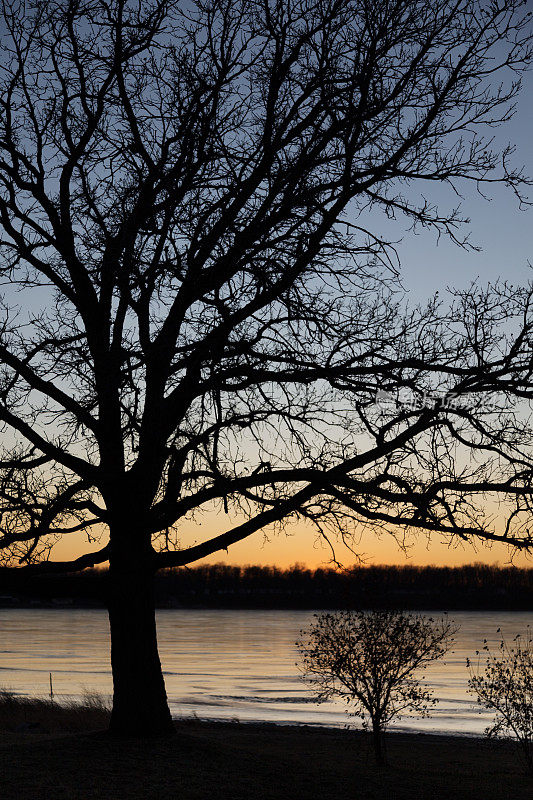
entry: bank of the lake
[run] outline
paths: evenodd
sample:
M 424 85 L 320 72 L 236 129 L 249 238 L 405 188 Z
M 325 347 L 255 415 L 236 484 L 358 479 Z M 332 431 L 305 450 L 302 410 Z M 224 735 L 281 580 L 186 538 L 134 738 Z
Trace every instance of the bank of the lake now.
M 337 729 L 188 721 L 176 723 L 177 736 L 172 740 L 114 741 L 99 733 L 63 734 L 0 733 L 0 797 L 4 800 L 185 800 L 286 800 L 414 800 L 532 800 L 533 784 L 520 763 L 513 743 L 487 741 L 476 738 L 450 737 L 396 733 L 388 736 L 387 748 L 390 766 L 382 771 L 375 768 L 367 734 Z

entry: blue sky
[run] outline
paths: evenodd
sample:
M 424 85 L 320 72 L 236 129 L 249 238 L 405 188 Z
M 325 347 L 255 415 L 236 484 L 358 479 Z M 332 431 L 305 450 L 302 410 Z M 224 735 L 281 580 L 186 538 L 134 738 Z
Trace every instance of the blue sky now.
M 533 205 L 520 210 L 518 202 L 511 191 L 501 184 L 490 188 L 492 198 L 489 203 L 479 195 L 474 186 L 465 187 L 463 206 L 464 215 L 470 217 L 471 241 L 483 248 L 480 253 L 465 251 L 443 237 L 437 246 L 435 234 L 424 231 L 415 236 L 409 231 L 399 247 L 404 285 L 414 300 L 423 300 L 437 290 L 441 291 L 447 286 L 467 287 L 471 280 L 478 279 L 482 284 L 500 277 L 515 283 L 523 283 L 533 279 L 533 272 L 528 266 L 528 261 L 533 263 Z M 526 173 L 533 177 L 533 72 L 526 76 L 515 116 L 510 122 L 495 131 L 497 144 L 504 146 L 509 142 L 516 146 L 515 163 L 525 166 Z M 454 200 L 454 195 L 442 187 L 430 186 L 427 191 L 428 197 L 442 203 L 442 211 Z M 530 197 L 533 202 L 533 187 L 529 188 Z

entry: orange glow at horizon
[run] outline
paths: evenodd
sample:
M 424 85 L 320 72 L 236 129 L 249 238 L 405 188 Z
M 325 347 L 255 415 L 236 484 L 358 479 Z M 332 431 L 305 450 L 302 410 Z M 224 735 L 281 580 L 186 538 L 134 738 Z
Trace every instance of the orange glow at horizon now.
M 476 562 L 502 566 L 512 564 L 521 567 L 533 567 L 533 558 L 517 551 L 513 555 L 505 545 L 496 545 L 463 543 L 451 546 L 438 533 L 427 536 L 423 533 L 411 532 L 405 551 L 400 547 L 391 534 L 383 533 L 379 535 L 366 532 L 354 543 L 354 553 L 341 543 L 334 543 L 335 557 L 344 566 L 351 566 L 360 559 L 363 564 L 434 566 L 459 566 Z M 286 568 L 298 563 L 313 568 L 332 566 L 332 552 L 325 542 L 318 539 L 315 531 L 303 523 L 297 523 L 287 528 L 287 533 L 274 533 L 269 530 L 256 532 L 243 541 L 231 546 L 227 551 L 221 550 L 190 565 L 222 563 L 241 566 L 248 565 L 273 566 Z M 185 547 L 202 542 L 231 528 L 232 524 L 224 514 L 211 515 L 201 523 L 189 523 L 181 545 Z M 85 552 L 101 549 L 106 539 L 89 545 L 80 535 L 65 536 L 52 550 L 51 559 L 56 560 L 70 560 Z

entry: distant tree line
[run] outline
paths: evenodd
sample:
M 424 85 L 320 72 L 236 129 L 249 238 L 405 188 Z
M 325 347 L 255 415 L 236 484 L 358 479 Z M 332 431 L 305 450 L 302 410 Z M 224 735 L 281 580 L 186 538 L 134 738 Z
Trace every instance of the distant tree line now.
M 339 608 L 468 609 L 533 609 L 533 569 L 527 568 L 489 566 L 480 564 L 459 567 L 379 566 L 355 566 L 342 572 L 331 568 L 308 569 L 297 564 L 287 569 L 261 566 L 232 566 L 217 564 L 199 566 L 189 569 L 177 568 L 161 571 L 155 583 L 157 607 L 288 608 L 330 609 Z M 23 583 L 10 573 L 0 574 L 0 606 L 53 604 L 51 605 L 99 606 L 105 604 L 108 587 L 108 572 L 104 569 L 90 569 L 78 574 L 64 575 L 25 575 Z

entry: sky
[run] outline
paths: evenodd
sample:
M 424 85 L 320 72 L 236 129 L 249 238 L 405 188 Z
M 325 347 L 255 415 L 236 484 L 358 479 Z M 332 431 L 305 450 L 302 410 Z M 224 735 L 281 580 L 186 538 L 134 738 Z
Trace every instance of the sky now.
M 503 545 L 492 546 L 470 543 L 463 543 L 452 546 L 440 536 L 434 533 L 429 537 L 422 533 L 412 531 L 404 547 L 400 547 L 390 531 L 377 535 L 369 532 L 363 533 L 353 542 L 354 553 L 340 543 L 334 543 L 335 558 L 344 568 L 355 564 L 420 565 L 457 566 L 479 562 L 487 564 L 504 566 L 511 564 L 520 567 L 533 567 L 533 557 L 511 551 Z M 191 565 L 223 563 L 234 565 L 275 565 L 281 568 L 287 568 L 297 563 L 312 568 L 332 566 L 332 551 L 308 524 L 301 523 L 290 526 L 284 533 L 276 533 L 270 530 L 257 532 L 243 541 L 232 546 L 227 551 L 220 551 Z M 231 521 L 222 512 L 204 519 L 201 523 L 191 523 L 184 526 L 181 546 L 189 546 L 222 533 L 232 527 Z M 84 552 L 101 549 L 102 543 L 96 542 L 88 546 L 80 535 L 66 537 L 54 548 L 52 558 L 56 560 L 68 560 Z
M 521 285 L 533 278 L 528 262 L 533 260 L 533 205 L 520 209 L 514 195 L 503 186 L 496 186 L 488 202 L 471 186 L 463 201 L 463 211 L 470 219 L 469 229 L 473 243 L 481 247 L 480 252 L 464 251 L 443 237 L 437 242 L 434 233 L 423 231 L 418 234 L 406 233 L 398 247 L 403 285 L 413 302 L 422 302 L 438 290 L 442 295 L 446 287 L 466 287 L 475 279 L 481 284 L 501 278 Z M 505 547 L 474 547 L 470 545 L 450 549 L 447 543 L 434 536 L 428 541 L 425 535 L 412 535 L 412 543 L 406 551 L 402 550 L 391 535 L 362 534 L 356 545 L 357 555 L 366 563 L 400 564 L 404 563 L 456 565 L 478 561 L 503 564 L 509 561 L 509 553 Z M 331 550 L 317 539 L 315 532 L 303 524 L 290 527 L 287 535 L 272 535 L 268 532 L 259 532 L 224 552 L 215 554 L 205 561 L 213 563 L 221 561 L 234 564 L 276 564 L 284 568 L 298 562 L 313 567 L 324 565 L 331 559 Z M 495 145 L 503 148 L 508 141 L 516 145 L 515 163 L 524 164 L 527 173 L 533 176 L 533 74 L 526 77 L 515 116 L 511 122 L 496 131 Z M 230 526 L 223 513 L 209 516 L 201 526 L 186 525 L 183 544 L 189 544 L 223 532 Z M 88 548 L 79 537 L 66 537 L 54 550 L 53 557 L 58 559 L 71 558 Z M 443 187 L 432 186 L 427 194 L 444 208 L 457 203 L 457 197 Z M 339 545 L 335 554 L 340 562 L 349 565 L 357 559 L 354 555 Z M 518 554 L 513 562 L 520 565 L 533 563 Z M 400 227 L 390 228 L 392 239 L 401 235 Z
M 464 196 L 463 211 L 470 219 L 471 242 L 481 248 L 479 252 L 465 251 L 442 236 L 438 243 L 433 232 L 407 233 L 398 247 L 403 284 L 413 302 L 422 302 L 438 291 L 442 294 L 446 287 L 466 288 L 474 279 L 483 284 L 500 278 L 519 285 L 533 280 L 533 273 L 529 265 L 533 260 L 533 206 L 520 209 L 517 200 L 508 189 L 499 185 L 493 188 L 491 199 L 486 201 L 472 186 Z M 376 564 L 459 565 L 478 561 L 491 564 L 509 564 L 511 554 L 505 546 L 487 546 L 464 544 L 452 547 L 438 535 L 411 534 L 408 550 L 401 549 L 392 535 L 362 534 L 355 548 L 363 562 Z M 204 561 L 212 563 L 279 565 L 285 568 L 299 561 L 311 567 L 323 566 L 331 559 L 331 550 L 317 539 L 315 531 L 302 524 L 289 528 L 289 536 L 259 532 L 224 552 L 215 554 Z M 495 146 L 504 146 L 509 142 L 516 146 L 515 163 L 524 165 L 526 173 L 533 176 L 533 75 L 526 76 L 514 119 L 496 131 Z M 188 541 L 223 532 L 228 526 L 222 514 L 207 522 L 202 532 L 192 529 L 185 535 Z M 446 190 L 432 187 L 431 196 L 443 204 L 457 204 L 457 197 Z M 336 557 L 345 565 L 355 563 L 355 556 L 340 544 L 335 550 Z M 512 562 L 519 566 L 533 566 L 533 559 L 514 553 Z
M 500 278 L 521 284 L 533 279 L 533 273 L 529 266 L 533 261 L 533 206 L 520 207 L 512 192 L 502 185 L 494 185 L 489 200 L 484 199 L 472 185 L 464 195 L 461 212 L 471 220 L 465 230 L 470 232 L 472 243 L 481 248 L 480 252 L 463 250 L 443 236 L 438 243 L 433 233 L 421 232 L 418 236 L 408 232 L 398 247 L 401 264 L 401 273 L 404 286 L 414 300 L 419 301 L 431 296 L 435 291 L 441 292 L 447 287 L 467 287 L 473 279 L 483 283 Z M 516 147 L 515 164 L 524 166 L 526 174 L 533 178 L 533 74 L 527 74 L 514 116 L 511 121 L 495 130 L 494 148 L 503 147 L 509 143 Z M 443 209 L 457 204 L 457 196 L 442 186 L 431 186 L 427 196 L 438 202 Z M 530 198 L 533 203 L 533 187 L 529 187 Z
M 514 195 L 504 187 L 496 186 L 489 202 L 477 194 L 474 187 L 464 197 L 463 210 L 470 219 L 471 241 L 481 248 L 480 252 L 465 251 L 443 238 L 437 243 L 434 234 L 426 232 L 415 235 L 409 232 L 398 246 L 403 284 L 413 302 L 422 302 L 438 290 L 442 294 L 446 287 L 466 287 L 475 279 L 481 284 L 501 278 L 516 284 L 522 284 L 533 278 L 528 262 L 533 261 L 533 206 L 520 209 Z M 357 555 L 363 563 L 376 564 L 458 565 L 476 562 L 505 565 L 509 563 L 511 555 L 506 547 L 463 544 L 459 547 L 451 547 L 437 535 L 412 534 L 407 550 L 401 549 L 391 534 L 376 535 L 367 532 L 354 544 Z M 318 540 L 314 530 L 301 523 L 289 527 L 287 534 L 273 534 L 269 531 L 257 533 L 226 551 L 217 553 L 200 563 L 258 564 L 285 567 L 301 562 L 312 568 L 329 564 L 332 550 Z M 497 142 L 504 145 L 509 141 L 516 145 L 516 162 L 524 165 L 528 174 L 533 175 L 533 74 L 526 79 L 515 118 L 497 132 Z M 183 535 L 183 545 L 189 545 L 223 532 L 231 527 L 231 521 L 221 513 L 212 515 L 201 523 L 186 523 Z M 87 548 L 80 540 L 66 538 L 54 551 L 54 558 L 70 558 Z M 336 558 L 344 565 L 356 563 L 356 556 L 340 544 L 335 549 Z M 457 199 L 444 190 L 432 188 L 432 196 L 444 205 Z M 533 566 L 533 559 L 514 553 L 512 562 L 519 566 Z

